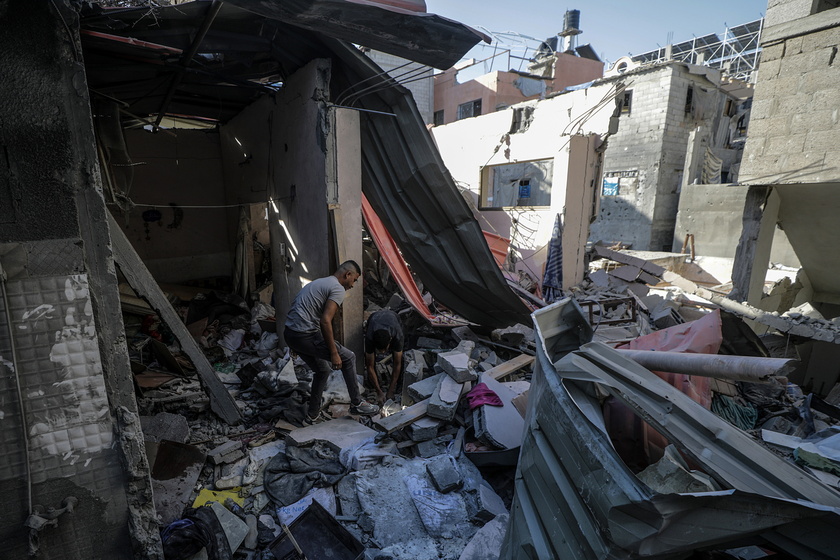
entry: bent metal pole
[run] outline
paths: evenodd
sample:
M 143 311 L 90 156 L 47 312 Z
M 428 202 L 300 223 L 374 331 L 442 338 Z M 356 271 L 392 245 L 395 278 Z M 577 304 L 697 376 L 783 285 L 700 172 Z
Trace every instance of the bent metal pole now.
M 796 360 L 789 359 L 708 354 L 617 349 L 620 353 L 650 370 L 716 378 L 733 381 L 768 382 L 775 377 L 783 377 L 794 371 Z

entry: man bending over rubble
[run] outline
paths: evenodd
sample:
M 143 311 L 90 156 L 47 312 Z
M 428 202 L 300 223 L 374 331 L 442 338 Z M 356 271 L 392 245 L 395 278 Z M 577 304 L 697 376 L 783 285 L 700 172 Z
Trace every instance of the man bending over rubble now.
M 383 309 L 373 313 L 368 320 L 365 333 L 365 361 L 368 383 L 376 392 L 380 404 L 386 399 L 393 399 L 401 372 L 403 355 L 403 334 L 398 315 L 393 310 Z M 380 381 L 384 384 L 388 379 L 380 380 L 375 365 L 376 354 L 383 354 L 391 352 L 392 359 L 390 381 L 387 386 L 387 393 L 383 392 Z
M 314 372 L 308 409 L 304 423 L 311 424 L 326 419 L 321 412 L 322 397 L 327 381 L 332 370 L 341 369 L 351 401 L 350 411 L 354 414 L 372 415 L 378 412 L 379 407 L 366 402 L 361 399 L 356 378 L 355 353 L 335 341 L 332 324 L 336 311 L 343 302 L 346 291 L 351 289 L 362 273 L 356 261 L 343 262 L 333 275 L 315 280 L 304 286 L 295 298 L 287 315 L 284 332 L 284 338 L 290 349 L 297 353 Z

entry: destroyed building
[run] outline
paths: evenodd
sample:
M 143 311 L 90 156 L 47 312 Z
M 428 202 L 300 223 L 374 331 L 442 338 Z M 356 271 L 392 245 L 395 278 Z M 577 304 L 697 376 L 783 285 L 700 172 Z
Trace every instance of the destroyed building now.
M 801 341 L 840 342 L 826 281 L 813 266 L 805 292 L 827 318 L 816 318 L 810 308 L 777 316 L 725 297 L 722 286 L 689 255 L 640 255 L 598 247 L 585 254 L 586 225 L 603 185 L 599 141 L 621 130 L 621 77 L 598 86 L 492 116 L 503 131 L 489 145 L 507 166 L 506 154 L 539 142 L 525 135 L 558 123 L 535 118 L 543 108 L 584 101 L 567 145 L 553 142 L 538 157 L 559 159 L 551 174 L 565 183 L 564 206 L 579 205 L 562 248 L 575 271 L 557 286 L 552 306 L 508 284 L 503 272 L 505 238 L 483 230 L 446 168 L 411 96 L 354 44 L 425 65 L 447 68 L 483 36 L 459 24 L 418 10 L 419 0 L 281 2 L 201 1 L 166 7 L 122 8 L 12 0 L 0 6 L 1 73 L 0 102 L 0 407 L 5 442 L 0 481 L 7 502 L 0 519 L 3 557 L 92 558 L 356 558 L 391 559 L 590 558 L 788 557 L 837 558 L 839 458 L 832 446 L 840 415 L 836 369 Z M 352 416 L 341 382 L 327 384 L 324 421 L 302 428 L 301 407 L 314 375 L 277 335 L 295 292 L 348 257 L 365 263 L 365 283 L 381 290 L 349 293 L 336 332 L 362 358 L 362 317 L 383 306 L 396 311 L 407 330 L 403 391 L 370 420 Z M 829 11 L 784 31 L 830 41 L 836 15 Z M 517 197 L 539 192 L 514 176 Z
M 2 523 L 4 548 L 14 557 L 39 544 L 53 557 L 160 557 L 160 540 L 121 313 L 116 264 L 135 292 L 157 310 L 192 354 L 214 413 L 229 423 L 237 422 L 241 413 L 185 329 L 153 275 L 172 281 L 230 275 L 237 261 L 242 292 L 255 290 L 250 231 L 270 230 L 277 321 L 281 322 L 292 296 L 305 281 L 325 275 L 344 258 L 362 260 L 360 199 L 363 191 L 428 287 L 444 280 L 442 295 L 454 309 L 463 295 L 483 322 L 508 323 L 504 315 L 525 317 L 525 308 L 515 298 L 488 311 L 481 303 L 505 284 L 476 224 L 464 226 L 470 211 L 446 176 L 412 101 L 347 40 L 443 69 L 450 66 L 483 36 L 456 23 L 431 15 L 413 15 L 386 2 L 363 6 L 350 2 L 309 2 L 306 16 L 279 3 L 262 4 L 254 13 L 233 2 L 194 2 L 175 6 L 131 9 L 13 1 L 2 4 L 0 40 L 3 46 L 2 123 L 3 162 L 0 166 L 0 254 L 3 288 L 2 341 L 4 453 L 2 482 L 7 500 Z M 344 305 L 344 340 L 361 355 L 362 295 Z M 351 109 L 336 109 L 331 101 L 341 93 L 373 85 Z M 418 256 L 443 242 L 457 266 Z M 398 210 L 386 199 L 408 183 L 413 188 Z M 398 24 L 413 40 L 405 44 L 384 31 Z M 473 280 L 467 290 L 445 277 L 461 273 Z M 421 231 L 425 226 L 441 233 L 433 239 Z M 405 213 L 416 212 L 407 228 Z M 342 12 L 337 20 L 324 14 Z
M 742 83 L 724 83 L 719 70 L 677 61 L 663 61 L 643 65 L 625 64 L 620 72 L 615 66 L 604 78 L 541 101 L 526 102 L 502 111 L 432 129 L 450 173 L 473 201 L 483 229 L 512 240 L 509 270 L 539 280 L 556 215 L 561 214 L 564 228 L 564 275 L 567 287 L 581 281 L 583 272 L 580 237 L 608 245 L 617 243 L 639 250 L 672 250 L 683 242 L 674 235 L 681 189 L 694 182 L 724 184 L 735 181 L 742 154 L 752 88 Z M 468 144 L 459 140 L 465 136 L 475 139 Z

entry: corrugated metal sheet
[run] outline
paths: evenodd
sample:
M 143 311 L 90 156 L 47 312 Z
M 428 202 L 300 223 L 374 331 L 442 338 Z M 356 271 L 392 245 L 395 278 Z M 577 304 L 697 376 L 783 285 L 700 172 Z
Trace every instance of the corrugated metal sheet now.
M 648 371 L 604 345 L 592 343 L 567 354 L 577 335 L 586 332 L 586 322 L 576 303 L 566 299 L 532 314 L 539 339 L 537 360 L 531 386 L 526 427 L 515 483 L 516 490 L 511 515 L 511 523 L 500 557 L 506 559 L 550 559 L 687 558 L 694 550 L 727 548 L 754 541 L 800 558 L 826 559 L 839 557 L 834 537 L 840 528 L 840 495 L 773 454 Z M 640 413 L 731 491 L 695 494 L 657 494 L 640 481 L 619 458 L 606 435 L 593 383 L 598 383 Z

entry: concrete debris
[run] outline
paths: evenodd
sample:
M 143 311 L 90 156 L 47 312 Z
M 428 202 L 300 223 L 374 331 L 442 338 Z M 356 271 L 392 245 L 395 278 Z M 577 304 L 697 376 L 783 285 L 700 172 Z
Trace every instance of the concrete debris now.
M 442 493 L 447 493 L 460 488 L 464 484 L 459 472 L 454 458 L 447 454 L 441 454 L 429 460 L 426 464 L 427 471 L 436 489 Z
M 458 382 L 449 375 L 444 375 L 440 377 L 437 387 L 429 400 L 427 414 L 432 417 L 447 421 L 451 421 L 454 417 L 461 394 L 466 384 Z
M 464 493 L 464 497 L 467 505 L 467 510 L 471 520 L 477 523 L 483 524 L 491 520 L 500 515 L 506 515 L 508 511 L 502 499 L 486 482 L 482 480 L 475 489 Z
M 505 513 L 495 518 L 483 526 L 475 535 L 465 548 L 459 558 L 459 560 L 497 560 L 508 528 L 509 516 Z
M 477 374 L 471 369 L 469 353 L 457 350 L 438 354 L 437 364 L 457 383 L 463 383 L 467 381 L 473 381 L 477 378 Z M 472 344 L 469 340 L 465 342 Z
M 411 424 L 408 428 L 408 433 L 411 439 L 416 442 L 428 441 L 436 437 L 441 426 L 442 422 L 433 418 L 421 418 Z
M 439 373 L 416 382 L 408 386 L 408 395 L 416 402 L 418 402 L 429 398 L 433 395 L 445 373 Z
M 249 532 L 249 528 L 246 522 L 241 519 L 227 508 L 223 505 L 217 502 L 213 502 L 209 504 L 219 521 L 226 537 L 231 551 L 236 551 L 245 539 Z
M 245 453 L 240 442 L 236 441 L 227 441 L 227 442 L 209 451 L 207 455 L 210 460 L 214 465 L 218 465 L 226 463 L 233 463 L 245 457 Z
M 190 438 L 190 429 L 187 420 L 183 415 L 161 412 L 151 417 L 141 416 L 140 420 L 145 440 L 159 442 L 163 440 L 172 441 L 182 443 L 187 443 Z
M 377 432 L 351 419 L 342 418 L 321 423 L 291 431 L 287 437 L 286 444 L 304 447 L 320 442 L 325 444 L 337 452 L 354 447 L 376 436 Z

